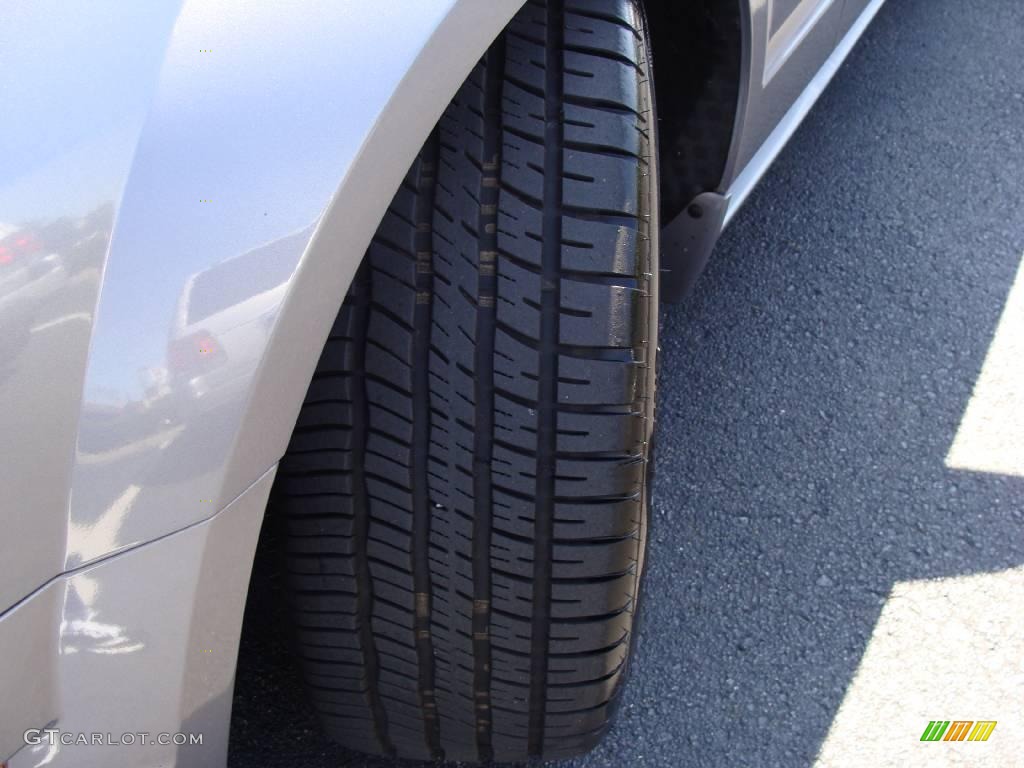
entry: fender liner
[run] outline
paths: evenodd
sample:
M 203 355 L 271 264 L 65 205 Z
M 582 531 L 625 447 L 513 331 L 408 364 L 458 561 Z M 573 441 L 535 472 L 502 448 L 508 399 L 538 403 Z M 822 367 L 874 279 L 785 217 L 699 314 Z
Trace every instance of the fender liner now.
M 667 224 L 661 230 L 661 240 L 662 250 L 660 296 L 661 300 L 670 303 L 682 301 L 690 295 L 697 279 L 707 265 L 712 251 L 724 227 L 726 214 L 729 207 L 729 198 L 717 192 L 704 192 L 699 194 Z

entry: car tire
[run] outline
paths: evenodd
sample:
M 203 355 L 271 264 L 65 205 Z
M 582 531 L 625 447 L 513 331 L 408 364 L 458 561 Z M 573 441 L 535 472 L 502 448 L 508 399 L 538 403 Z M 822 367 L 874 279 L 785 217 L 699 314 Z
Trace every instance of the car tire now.
M 471 73 L 417 157 L 382 221 L 329 335 L 279 474 L 274 498 L 287 530 L 286 568 L 298 649 L 312 701 L 332 737 L 362 752 L 406 758 L 493 762 L 567 758 L 591 749 L 608 729 L 626 677 L 646 541 L 657 340 L 657 183 L 649 50 L 641 9 L 635 0 L 551 0 L 527 3 Z

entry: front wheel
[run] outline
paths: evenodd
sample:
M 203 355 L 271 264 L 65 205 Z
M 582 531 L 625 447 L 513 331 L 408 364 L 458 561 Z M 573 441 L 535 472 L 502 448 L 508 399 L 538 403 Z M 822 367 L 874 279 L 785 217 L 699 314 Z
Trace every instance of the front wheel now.
M 415 161 L 375 235 L 327 342 L 279 474 L 277 495 L 286 517 L 290 595 L 308 690 L 330 734 L 352 748 L 383 755 L 478 762 L 570 757 L 592 748 L 607 729 L 626 676 L 646 540 L 657 339 L 657 193 L 650 64 L 644 21 L 636 0 L 553 0 L 528 3 L 473 70 Z

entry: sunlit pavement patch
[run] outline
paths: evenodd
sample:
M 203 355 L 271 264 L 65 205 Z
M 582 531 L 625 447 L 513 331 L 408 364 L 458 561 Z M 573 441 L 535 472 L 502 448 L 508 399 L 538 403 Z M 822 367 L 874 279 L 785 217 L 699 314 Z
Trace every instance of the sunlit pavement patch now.
M 833 721 L 816 762 L 816 768 L 855 766 L 1020 766 L 1024 752 L 1024 570 L 1023 566 L 999 572 L 923 581 L 898 582 L 891 591 L 856 674 Z M 945 461 L 949 468 L 1024 477 L 1024 265 L 1022 261 L 975 387 Z M 988 741 L 922 741 L 922 728 L 934 720 L 999 721 Z
M 947 466 L 958 469 L 1024 476 L 1024 262 L 1021 263 L 971 398 L 946 459 Z
M 998 572 L 925 581 L 897 582 L 889 595 L 864 656 L 821 749 L 815 768 L 858 766 L 1021 766 L 1024 742 L 1024 566 Z M 937 719 L 992 720 L 1000 723 L 986 742 L 921 742 L 923 726 Z

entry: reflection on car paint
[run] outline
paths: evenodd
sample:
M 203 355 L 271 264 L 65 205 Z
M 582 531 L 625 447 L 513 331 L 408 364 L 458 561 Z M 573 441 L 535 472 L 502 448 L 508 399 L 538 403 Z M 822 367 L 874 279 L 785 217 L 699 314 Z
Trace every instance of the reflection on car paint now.
M 162 362 L 139 369 L 138 396 L 113 403 L 85 402 L 78 443 L 78 472 L 90 475 L 68 526 L 67 556 L 69 569 L 142 540 L 144 534 L 133 532 L 131 511 L 137 504 L 172 500 L 197 520 L 213 513 L 214 496 L 203 496 L 198 503 L 178 494 L 177 481 L 215 474 L 234 437 L 230 430 L 210 427 L 229 423 L 245 400 L 245 390 L 260 358 L 290 278 L 314 227 L 310 225 L 279 239 L 250 250 L 189 276 L 178 299 Z

